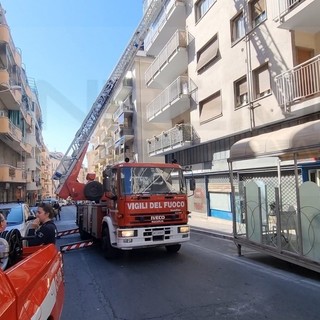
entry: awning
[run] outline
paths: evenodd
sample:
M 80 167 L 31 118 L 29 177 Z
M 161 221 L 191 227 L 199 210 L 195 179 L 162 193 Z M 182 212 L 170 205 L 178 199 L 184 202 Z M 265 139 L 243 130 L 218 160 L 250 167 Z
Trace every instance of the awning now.
M 282 129 L 268 133 L 240 140 L 233 145 L 230 150 L 230 157 L 227 161 L 233 161 L 251 159 L 261 157 L 278 157 L 282 160 L 286 160 L 293 159 L 294 154 L 296 154 L 298 159 L 302 159 L 314 157 L 318 157 L 320 154 L 320 120 L 318 120 L 291 127 Z

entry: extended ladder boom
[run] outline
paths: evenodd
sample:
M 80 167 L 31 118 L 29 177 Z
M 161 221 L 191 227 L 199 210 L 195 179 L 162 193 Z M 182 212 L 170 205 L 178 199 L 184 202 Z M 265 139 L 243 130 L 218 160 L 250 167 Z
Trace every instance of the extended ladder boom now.
M 133 35 L 129 43 L 112 73 L 82 124 L 80 128 L 77 132 L 74 139 L 61 160 L 53 177 L 54 180 L 59 180 L 59 184 L 55 192 L 59 195 L 62 189 L 66 188 L 65 184 L 70 175 L 77 176 L 79 172 L 74 172 L 75 170 L 79 171 L 81 166 L 76 165 L 78 161 L 82 161 L 88 146 L 90 138 L 99 122 L 99 121 L 110 102 L 114 91 L 117 86 L 117 81 L 123 76 L 130 66 L 143 43 L 145 37 L 152 22 L 160 11 L 162 6 L 163 0 L 150 0 L 149 5 L 139 25 Z

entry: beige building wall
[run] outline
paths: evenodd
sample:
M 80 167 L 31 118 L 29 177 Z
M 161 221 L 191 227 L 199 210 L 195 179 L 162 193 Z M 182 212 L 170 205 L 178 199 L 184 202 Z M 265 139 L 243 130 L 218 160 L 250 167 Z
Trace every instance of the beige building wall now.
M 195 25 L 194 20 L 195 13 L 194 8 L 197 1 L 193 1 L 193 8 L 187 19 L 187 27 L 189 38 L 194 39 L 189 45 L 189 65 L 188 70 L 190 78 L 194 81 L 198 89 L 198 101 L 200 102 L 216 92 L 220 91 L 222 99 L 222 108 L 220 116 L 201 125 L 199 118 L 199 108 L 194 109 L 191 113 L 191 122 L 200 136 L 202 142 L 208 141 L 241 132 L 250 130 L 254 127 L 258 127 L 282 119 L 286 118 L 278 104 L 273 87 L 270 95 L 259 99 L 253 99 L 242 107 L 235 110 L 234 89 L 234 82 L 244 76 L 249 74 L 264 63 L 268 63 L 270 75 L 272 81 L 276 75 L 293 66 L 291 44 L 291 34 L 286 30 L 279 30 L 273 20 L 268 19 L 262 24 L 250 32 L 248 36 L 241 39 L 237 42 L 232 43 L 231 36 L 231 21 L 243 6 L 246 9 L 246 1 L 217 1 L 207 13 Z M 201 73 L 196 72 L 197 62 L 197 52 L 216 34 L 218 38 L 219 48 L 218 57 L 214 63 Z
M 146 87 L 144 78 L 145 72 L 150 65 L 153 59 L 145 56 L 140 51 L 140 55 L 137 55 L 132 69 L 134 77 L 134 87 L 132 93 L 132 97 L 135 108 L 135 120 L 133 124 L 135 132 L 134 145 L 136 155 L 134 159 L 138 162 L 164 162 L 164 156 L 150 157 L 147 151 L 147 137 L 149 137 L 158 134 L 160 131 L 171 128 L 171 123 L 156 123 L 156 124 L 147 122 L 146 107 L 162 90 L 156 89 L 151 89 Z

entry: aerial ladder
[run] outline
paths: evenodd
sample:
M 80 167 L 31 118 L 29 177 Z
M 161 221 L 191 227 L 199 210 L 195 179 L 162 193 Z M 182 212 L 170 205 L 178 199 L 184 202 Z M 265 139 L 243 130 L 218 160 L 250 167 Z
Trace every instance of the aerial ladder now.
M 76 134 L 74 139 L 61 160 L 52 178 L 59 181 L 59 183 L 56 189 L 56 194 L 60 197 L 65 199 L 70 196 L 75 200 L 87 200 L 98 201 L 101 197 L 103 193 L 101 184 L 97 181 L 93 181 L 95 177 L 89 174 L 87 176 L 88 183 L 84 185 L 77 180 L 89 143 L 90 138 L 108 106 L 117 87 L 118 80 L 121 79 L 130 66 L 142 45 L 149 28 L 161 9 L 163 4 L 163 0 L 150 0 L 147 8 L 143 17 L 133 35 L 120 59 L 100 93 Z

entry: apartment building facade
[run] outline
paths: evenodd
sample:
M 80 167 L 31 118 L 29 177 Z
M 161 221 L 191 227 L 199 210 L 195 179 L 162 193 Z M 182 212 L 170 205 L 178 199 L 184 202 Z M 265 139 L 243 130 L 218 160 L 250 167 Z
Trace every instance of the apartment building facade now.
M 320 0 L 168 0 L 163 2 L 163 8 L 153 23 L 144 41 L 143 53 L 149 65 L 145 67 L 143 84 L 139 78 L 132 77 L 131 102 L 136 101 L 134 97 L 143 96 L 146 101 L 133 111 L 141 121 L 132 121 L 129 109 L 122 109 L 120 118 L 115 106 L 109 106 L 107 118 L 115 133 L 123 131 L 124 125 L 130 123 L 131 135 L 121 140 L 110 136 L 110 130 L 100 132 L 109 139 L 111 161 L 122 161 L 133 152 L 133 160 L 140 161 L 154 158 L 169 162 L 175 159 L 183 166 L 191 166 L 198 183 L 194 196 L 190 198 L 190 209 L 200 215 L 231 219 L 229 174 L 227 161 L 231 146 L 239 140 L 318 119 L 320 115 L 319 93 L 320 89 L 319 68 L 320 38 L 320 26 L 316 13 L 320 11 Z M 269 164 L 267 158 L 257 161 L 247 161 L 238 167 L 238 179 L 245 181 L 248 177 L 245 170 L 254 168 L 256 175 L 263 179 L 275 179 L 274 173 L 268 171 Z M 320 186 L 320 177 L 318 161 L 311 164 L 313 178 Z M 152 0 L 145 0 L 144 8 L 148 7 Z M 287 180 L 290 185 L 291 176 L 289 171 Z
M 158 119 L 165 119 L 171 122 L 172 127 L 169 131 L 159 132 L 156 137 L 148 136 L 149 154 L 166 154 L 166 162 L 175 159 L 183 165 L 192 166 L 197 178 L 197 189 L 190 201 L 191 210 L 205 216 L 210 215 L 231 220 L 230 190 L 227 160 L 229 156 L 230 147 L 238 140 L 313 120 L 319 119 L 319 66 L 318 62 L 319 46 L 319 23 L 315 20 L 314 12 L 319 12 L 319 1 L 270 1 L 266 0 L 242 1 L 225 1 L 204 0 L 200 1 L 167 1 L 167 8 L 155 24 L 145 42 L 146 52 L 155 56 L 155 60 L 146 74 L 146 86 L 160 86 L 164 89 L 159 98 L 172 88 L 175 78 L 187 76 L 188 86 L 180 87 L 179 103 L 183 99 L 186 91 L 190 100 L 182 103 L 183 107 L 177 107 L 177 100 L 170 99 L 159 104 L 156 99 L 147 108 L 147 113 L 152 115 L 147 119 L 156 123 Z M 264 179 L 276 179 L 273 172 L 259 176 L 259 172 L 270 164 L 266 158 L 264 161 L 248 161 L 238 168 L 239 179 L 244 181 L 248 178 L 243 171 L 256 167 L 257 177 Z M 175 41 L 176 46 L 172 46 L 173 38 L 180 39 Z M 180 135 L 180 139 L 176 140 L 176 131 Z M 186 45 L 182 36 L 185 31 Z M 183 29 L 183 11 L 185 25 Z M 162 39 L 166 35 L 167 43 Z
M 114 93 L 111 102 L 108 106 L 91 139 L 91 146 L 87 154 L 88 168 L 88 172 L 95 172 L 97 181 L 102 182 L 102 173 L 106 166 L 116 163 L 124 162 L 127 157 L 130 161 L 141 162 L 164 162 L 164 156 L 160 156 L 154 157 L 149 155 L 145 139 L 146 136 L 151 134 L 155 135 L 159 130 L 168 127 L 168 123 L 163 123 L 155 125 L 147 122 L 144 113 L 147 104 L 159 94 L 160 89 L 148 89 L 144 84 L 144 76 L 145 72 L 152 62 L 153 58 L 147 56 L 143 50 L 139 50 L 134 60 L 131 64 L 126 72 L 119 81 L 119 84 Z
M 5 18 L 5 12 L 0 5 L 0 202 L 15 201 L 19 200 L 34 204 L 41 195 L 41 152 L 43 143 L 42 136 L 42 120 L 41 109 L 39 104 L 37 90 L 34 81 L 28 77 L 22 64 L 21 52 L 15 46 L 11 35 L 10 30 Z

